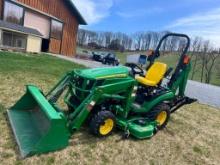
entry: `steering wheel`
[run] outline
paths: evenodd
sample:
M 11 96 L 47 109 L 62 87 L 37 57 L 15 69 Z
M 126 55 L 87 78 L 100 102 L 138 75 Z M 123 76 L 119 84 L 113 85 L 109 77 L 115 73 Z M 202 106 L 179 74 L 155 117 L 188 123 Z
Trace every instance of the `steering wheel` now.
M 140 75 L 144 75 L 144 71 L 141 67 L 134 63 L 127 63 L 124 65 L 130 68 L 131 68 L 130 74 L 132 75 L 130 76 Z

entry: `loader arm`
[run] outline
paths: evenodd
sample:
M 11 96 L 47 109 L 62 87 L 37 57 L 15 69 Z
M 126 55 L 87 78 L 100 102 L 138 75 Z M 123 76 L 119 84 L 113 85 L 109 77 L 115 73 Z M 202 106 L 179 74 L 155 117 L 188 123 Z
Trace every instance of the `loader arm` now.
M 73 74 L 72 72 L 68 73 L 52 88 L 49 92 L 48 92 L 46 96 L 49 102 L 52 103 L 56 103 L 57 101 L 65 90 L 70 84 L 71 76 L 72 78 Z
M 122 99 L 124 102 L 124 108 L 123 106 L 125 114 L 127 114 L 128 111 L 131 104 L 132 103 L 135 96 L 133 95 L 132 94 L 133 89 L 136 84 L 136 81 L 132 79 L 128 80 L 123 82 L 106 85 L 95 88 L 79 106 L 69 117 L 69 121 L 68 126 L 71 132 L 73 132 L 79 129 L 86 120 L 91 112 L 93 108 L 103 97 Z M 117 94 L 121 93 L 122 92 L 126 92 L 126 97 L 124 97 Z

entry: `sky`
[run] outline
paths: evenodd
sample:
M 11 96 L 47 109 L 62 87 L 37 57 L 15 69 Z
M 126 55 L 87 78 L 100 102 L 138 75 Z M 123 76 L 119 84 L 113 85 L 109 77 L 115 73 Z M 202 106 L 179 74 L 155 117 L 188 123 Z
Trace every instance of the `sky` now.
M 129 34 L 139 31 L 161 31 L 168 30 L 174 32 L 178 32 L 187 34 L 192 37 L 199 36 L 206 40 L 211 40 L 214 45 L 220 47 L 220 0 L 72 0 L 73 2 L 84 18 L 87 22 L 89 24 L 85 26 L 81 26 L 81 28 L 98 31 L 104 31 L 123 32 Z

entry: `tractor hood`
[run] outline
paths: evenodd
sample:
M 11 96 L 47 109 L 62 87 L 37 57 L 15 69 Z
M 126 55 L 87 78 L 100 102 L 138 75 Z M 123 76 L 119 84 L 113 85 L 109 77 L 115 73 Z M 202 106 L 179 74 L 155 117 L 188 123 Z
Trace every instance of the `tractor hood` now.
M 120 67 L 107 67 L 99 68 L 89 69 L 79 70 L 75 70 L 75 73 L 82 77 L 84 77 L 90 79 L 100 79 L 117 78 L 122 78 L 127 77 L 129 72 L 128 68 L 123 66 L 118 66 Z

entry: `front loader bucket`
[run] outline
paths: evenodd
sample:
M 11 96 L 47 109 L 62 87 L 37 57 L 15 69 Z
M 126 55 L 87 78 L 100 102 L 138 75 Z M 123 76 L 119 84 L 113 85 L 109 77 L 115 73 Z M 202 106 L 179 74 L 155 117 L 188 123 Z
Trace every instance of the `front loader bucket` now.
M 68 145 L 69 133 L 68 129 L 67 129 L 65 120 L 62 116 L 61 113 L 57 112 L 47 100 L 42 93 L 37 87 L 33 86 L 27 86 L 27 91 L 25 95 L 12 107 L 7 111 L 8 117 L 17 143 L 20 151 L 23 158 L 31 155 L 43 153 L 61 149 Z

